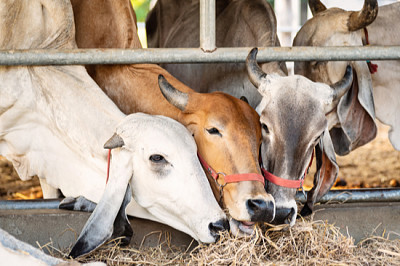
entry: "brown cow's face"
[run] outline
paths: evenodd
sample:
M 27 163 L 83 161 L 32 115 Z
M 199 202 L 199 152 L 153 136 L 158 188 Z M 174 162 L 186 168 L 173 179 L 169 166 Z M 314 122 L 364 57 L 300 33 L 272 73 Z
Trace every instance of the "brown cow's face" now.
M 258 115 L 248 104 L 228 95 L 221 93 L 202 94 L 196 93 L 189 93 L 189 100 L 185 110 L 180 116 L 180 120 L 193 134 L 198 146 L 198 152 L 215 171 L 223 173 L 227 175 L 234 174 L 256 173 L 261 175 L 258 158 L 261 141 L 261 133 Z M 233 226 L 238 226 L 242 231 L 250 233 L 252 229 L 251 223 L 244 224 L 239 222 L 255 222 L 260 221 L 269 222 L 273 219 L 275 211 L 273 198 L 266 192 L 262 183 L 257 181 L 244 181 L 236 183 L 229 183 L 223 188 L 222 205 L 228 209 L 229 213 L 235 221 Z M 220 197 L 218 186 L 213 179 L 209 180 L 218 201 Z M 224 179 L 222 175 L 218 179 L 219 184 L 224 184 Z

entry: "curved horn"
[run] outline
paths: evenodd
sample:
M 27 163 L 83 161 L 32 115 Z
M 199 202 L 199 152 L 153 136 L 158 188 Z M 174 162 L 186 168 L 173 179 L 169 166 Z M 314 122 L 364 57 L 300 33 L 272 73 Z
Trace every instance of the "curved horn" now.
M 166 80 L 164 76 L 160 74 L 158 77 L 158 83 L 161 91 L 163 95 L 167 100 L 170 103 L 182 111 L 184 111 L 188 102 L 188 98 L 189 98 L 188 94 L 180 91 L 175 88 Z
M 377 0 L 365 0 L 364 5 L 361 11 L 355 11 L 350 14 L 349 19 L 347 24 L 349 31 L 355 31 L 364 28 L 370 24 L 374 21 L 378 13 L 378 5 Z
M 326 8 L 320 1 L 321 0 L 309 0 L 309 6 L 312 12 L 313 16 L 320 12 L 321 12 L 327 9 Z
M 349 89 L 351 87 L 353 79 L 353 73 L 352 68 L 349 64 L 346 69 L 346 71 L 344 77 L 339 81 L 334 84 L 330 85 L 333 90 L 333 101 L 334 101 L 341 98 Z
M 352 84 L 353 78 L 353 73 L 352 68 L 349 64 L 346 69 L 346 71 L 343 78 L 339 81 L 334 84 L 331 85 L 332 92 L 330 96 L 330 103 L 325 106 L 325 114 L 327 114 L 331 112 L 338 104 L 340 99 L 350 88 Z
M 253 48 L 248 55 L 246 59 L 246 67 L 249 77 L 249 79 L 253 85 L 257 88 L 258 88 L 261 82 L 261 79 L 266 77 L 267 75 L 268 74 L 264 73 L 257 63 L 256 58 L 256 56 L 258 52 L 258 48 Z
M 124 146 L 125 145 L 123 140 L 118 134 L 114 133 L 114 134 L 104 145 L 104 149 L 112 149 Z

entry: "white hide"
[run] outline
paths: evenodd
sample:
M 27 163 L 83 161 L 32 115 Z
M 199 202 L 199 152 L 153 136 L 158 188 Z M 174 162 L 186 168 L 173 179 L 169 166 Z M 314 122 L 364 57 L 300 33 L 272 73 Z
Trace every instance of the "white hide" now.
M 33 67 L 21 66 L 0 66 L 0 153 L 12 162 L 20 177 L 25 180 L 37 175 L 42 182 L 45 198 L 56 195 L 57 188 L 67 197 L 76 197 L 81 195 L 94 202 L 99 202 L 105 188 L 107 151 L 103 149 L 104 143 L 111 137 L 117 125 L 125 116 L 101 90 L 89 76 L 83 66 L 37 66 Z M 153 179 L 152 184 L 137 180 L 133 180 L 135 199 L 128 205 L 127 214 L 164 223 L 183 231 L 201 241 L 207 242 L 211 240 L 209 230 L 204 224 L 217 221 L 215 219 L 224 217 L 214 198 L 196 157 L 196 148 L 193 140 L 187 130 L 175 122 L 169 120 L 151 128 L 157 128 L 158 134 L 149 128 L 145 131 L 146 123 L 142 125 L 136 124 L 121 133 L 133 149 L 135 138 L 139 129 L 146 133 L 137 145 L 136 154 L 131 154 L 136 171 L 143 175 L 147 173 L 140 164 L 146 160 L 144 152 L 141 148 L 156 152 L 159 145 L 167 156 L 173 156 L 174 164 L 170 170 L 180 182 L 171 182 L 165 178 Z M 75 48 L 73 18 L 71 5 L 68 0 L 52 1 L 28 0 L 30 1 L 2 1 L 0 5 L 0 39 L 1 49 L 32 48 Z M 142 199 L 147 193 L 154 196 L 155 202 L 148 198 Z M 5 10 L 19 10 L 11 16 Z M 12 22 L 18 27 L 8 31 Z M 158 121 L 164 121 L 162 118 L 153 118 Z M 117 161 L 112 167 L 118 167 Z M 154 119 L 149 117 L 145 121 Z M 170 200 L 174 201 L 173 207 Z
M 62 260 L 51 256 L 46 254 L 38 249 L 33 247 L 30 245 L 17 239 L 5 231 L 0 228 L 0 257 L 2 261 L 0 264 L 5 263 L 8 265 L 19 265 L 40 266 L 63 265 L 70 265 L 67 261 Z M 100 266 L 106 264 L 99 262 L 92 262 L 94 263 L 83 264 L 83 265 Z M 82 265 L 77 262 L 73 262 L 71 265 Z
M 385 124 L 391 126 L 389 133 L 389 138 L 394 148 L 400 151 L 400 117 L 398 114 L 400 110 L 400 75 L 400 61 L 385 61 L 372 60 L 372 63 L 378 65 L 377 73 L 371 74 L 365 61 L 355 61 L 351 63 L 357 74 L 357 79 L 360 90 L 358 95 L 361 104 L 371 116 L 373 118 L 375 117 Z M 314 46 L 363 46 L 364 31 L 362 29 L 352 32 L 348 32 L 347 25 L 348 17 L 349 13 L 331 8 L 337 12 L 330 12 L 333 14 L 328 21 L 322 21 L 326 16 L 319 17 L 310 28 L 315 29 L 316 33 L 312 34 L 312 38 L 307 37 L 307 41 Z M 377 46 L 388 46 L 400 44 L 400 3 L 394 3 L 389 5 L 379 7 L 377 18 L 367 27 L 370 45 Z M 315 66 L 311 63 L 311 72 L 307 73 L 314 80 L 331 84 L 339 80 L 344 72 L 348 62 L 329 61 L 319 66 Z M 295 69 L 296 73 L 306 74 L 307 69 L 302 69 L 304 63 L 295 63 Z M 331 113 L 330 122 L 330 128 L 334 126 L 339 120 L 336 114 L 335 118 Z M 373 101 L 369 102 L 372 97 L 367 95 L 373 93 Z M 336 18 L 335 27 L 330 26 Z M 304 43 L 298 43 L 298 45 L 303 47 Z M 326 31 L 329 26 L 330 31 Z M 296 45 L 296 39 L 293 44 Z M 303 34 L 302 38 L 306 38 Z

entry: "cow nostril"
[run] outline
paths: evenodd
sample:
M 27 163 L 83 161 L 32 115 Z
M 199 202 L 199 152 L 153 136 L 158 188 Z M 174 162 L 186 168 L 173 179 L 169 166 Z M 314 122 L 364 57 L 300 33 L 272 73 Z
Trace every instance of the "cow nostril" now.
M 264 200 L 256 199 L 249 199 L 251 200 L 247 200 L 247 205 L 248 209 L 252 212 L 252 214 L 259 211 L 267 208 L 267 204 Z
M 296 219 L 296 210 L 293 208 L 277 208 L 274 222 L 276 224 L 290 224 L 292 220 L 292 219 Z
M 275 211 L 275 206 L 273 201 L 267 201 L 259 199 L 250 199 L 246 201 L 248 212 L 251 217 L 251 221 L 256 222 L 260 221 L 265 222 L 270 222 L 273 220 Z
M 212 236 L 218 241 L 220 235 L 218 234 L 221 232 L 225 230 L 229 230 L 229 222 L 225 219 L 221 219 L 216 222 L 210 223 L 208 226 L 209 229 Z

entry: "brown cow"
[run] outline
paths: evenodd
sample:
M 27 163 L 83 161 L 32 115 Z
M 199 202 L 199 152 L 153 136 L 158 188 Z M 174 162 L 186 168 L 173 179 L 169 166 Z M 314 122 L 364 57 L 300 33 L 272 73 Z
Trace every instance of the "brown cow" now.
M 349 92 L 340 100 L 337 110 L 328 115 L 331 136 L 334 143 L 336 154 L 344 155 L 372 140 L 376 136 L 377 128 L 374 121 L 375 117 L 384 123 L 391 126 L 389 137 L 392 144 L 396 149 L 400 151 L 400 118 L 398 114 L 400 109 L 400 78 L 398 74 L 400 70 L 400 61 L 390 61 L 368 62 L 362 61 L 340 62 L 336 61 L 322 62 L 310 61 L 312 62 L 295 62 L 295 72 L 316 81 L 331 84 L 339 80 L 344 71 L 347 64 L 351 63 L 356 77 Z M 310 0 L 309 4 L 314 16 L 306 22 L 297 34 L 293 46 L 346 46 L 379 45 L 400 45 L 400 2 L 378 8 L 377 0 L 365 0 L 362 11 L 347 11 L 337 8 L 327 8 L 318 0 Z
M 262 221 L 269 222 L 274 218 L 275 212 L 274 200 L 265 190 L 262 182 L 252 180 L 225 184 L 225 175 L 253 173 L 260 179 L 261 172 L 258 162 L 259 150 L 261 139 L 261 132 L 258 115 L 248 104 L 224 93 L 214 93 L 204 94 L 196 93 L 173 77 L 165 70 L 156 65 L 144 64 L 136 65 L 114 65 L 110 66 L 100 65 L 88 67 L 88 72 L 99 85 L 119 107 L 124 113 L 142 112 L 165 115 L 180 121 L 192 132 L 198 147 L 198 151 L 206 162 L 216 171 L 225 174 L 219 174 L 218 183 L 211 179 L 210 183 L 217 198 L 222 193 L 223 204 L 228 210 L 233 219 L 232 229 L 235 233 L 238 227 L 244 232 L 251 233 L 255 221 Z M 72 0 L 76 25 L 76 40 L 79 48 L 141 48 L 136 31 L 135 15 L 129 1 L 92 1 Z M 158 83 L 160 74 L 167 79 L 160 77 L 161 92 Z M 169 101 L 164 98 L 163 93 Z

